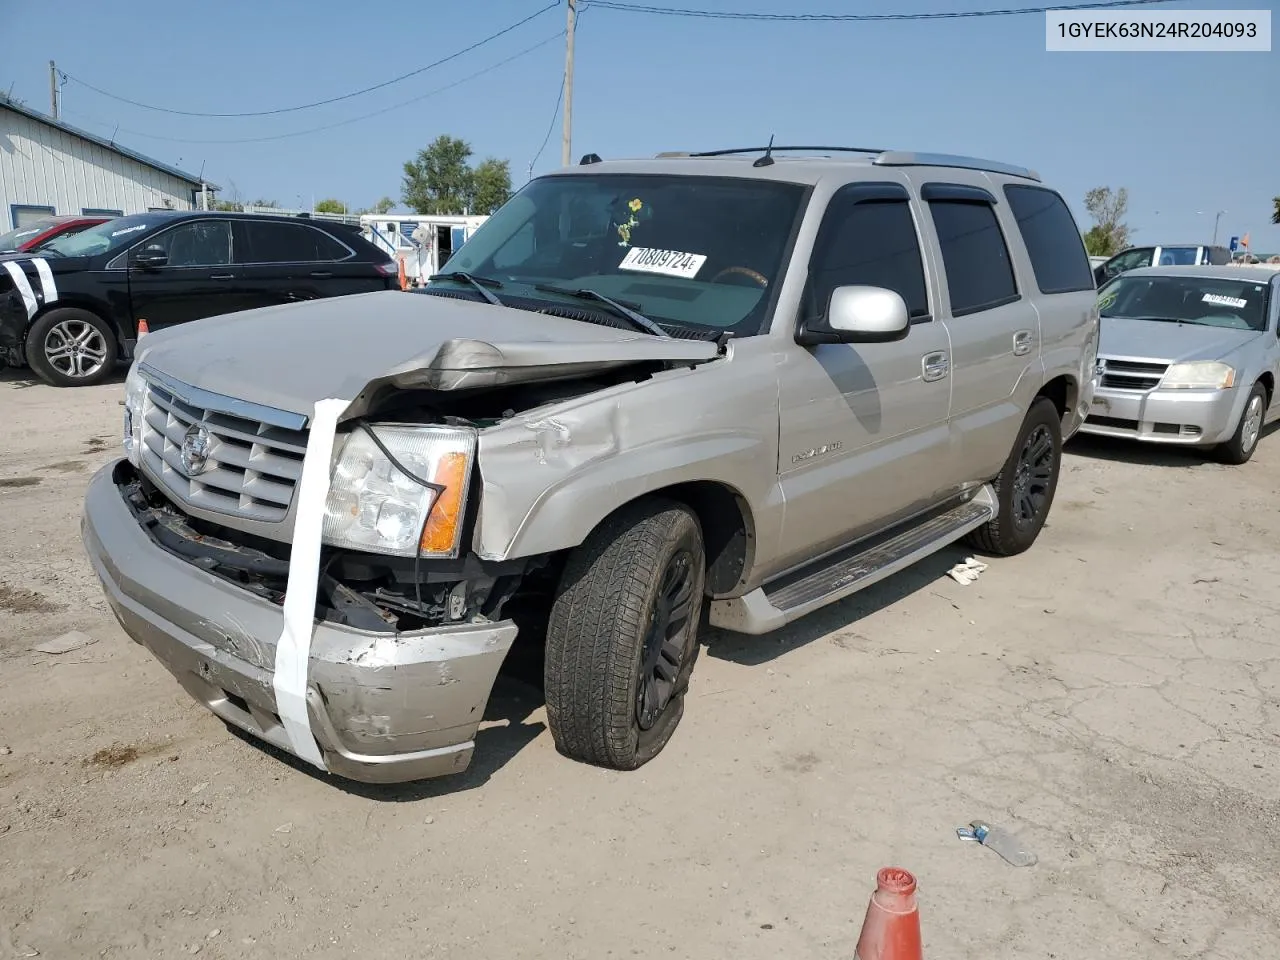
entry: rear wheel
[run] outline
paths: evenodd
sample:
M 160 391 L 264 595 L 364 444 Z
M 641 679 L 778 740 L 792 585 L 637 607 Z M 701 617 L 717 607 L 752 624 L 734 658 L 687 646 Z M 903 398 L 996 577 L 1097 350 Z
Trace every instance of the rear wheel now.
M 53 309 L 42 316 L 32 326 L 26 339 L 26 355 L 29 366 L 46 382 L 59 387 L 86 386 L 102 383 L 114 370 L 117 354 L 117 340 L 109 324 L 90 312 L 76 308 Z
M 1041 396 L 1030 408 L 1008 459 L 994 483 L 997 496 L 997 512 L 994 518 L 967 537 L 967 542 L 983 552 L 998 556 L 1011 556 L 1025 551 L 1034 543 L 1047 518 L 1056 490 L 1060 469 L 1062 444 L 1060 415 L 1053 402 Z
M 604 523 L 568 558 L 548 623 L 544 680 L 549 725 L 557 748 L 564 755 L 590 764 L 624 770 L 636 769 L 657 755 L 671 738 L 683 714 L 685 692 L 698 653 L 697 630 L 701 612 L 705 573 L 704 547 L 699 523 L 686 506 L 655 498 L 623 509 Z
M 1260 439 L 1267 403 L 1266 387 L 1261 383 L 1255 383 L 1247 399 L 1234 435 L 1231 439 L 1219 447 L 1220 456 L 1227 463 L 1240 466 L 1250 460 Z

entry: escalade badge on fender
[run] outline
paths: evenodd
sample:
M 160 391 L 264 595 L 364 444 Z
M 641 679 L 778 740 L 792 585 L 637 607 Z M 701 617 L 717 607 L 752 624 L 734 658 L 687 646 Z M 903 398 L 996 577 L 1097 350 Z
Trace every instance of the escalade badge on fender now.
M 197 424 L 190 427 L 184 436 L 180 452 L 180 460 L 184 473 L 189 477 L 194 477 L 202 473 L 207 467 L 211 436 L 206 424 Z

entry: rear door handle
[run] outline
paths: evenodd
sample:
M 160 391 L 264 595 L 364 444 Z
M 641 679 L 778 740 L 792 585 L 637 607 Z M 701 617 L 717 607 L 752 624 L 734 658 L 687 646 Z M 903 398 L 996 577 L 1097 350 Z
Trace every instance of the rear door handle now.
M 233 274 L 220 274 L 216 275 L 212 275 L 210 278 L 211 280 L 220 281 L 231 280 L 235 278 Z
M 1031 351 L 1033 344 L 1033 335 L 1031 331 L 1027 330 L 1022 330 L 1015 333 L 1013 339 L 1013 352 L 1015 356 L 1021 356 L 1025 355 Z
M 309 275 L 314 278 L 322 278 L 324 279 L 331 278 L 333 274 L 329 271 L 314 271 Z
M 921 361 L 922 367 L 922 374 L 924 381 L 931 382 L 939 380 L 947 376 L 949 369 L 949 356 L 944 352 L 935 352 L 924 356 Z

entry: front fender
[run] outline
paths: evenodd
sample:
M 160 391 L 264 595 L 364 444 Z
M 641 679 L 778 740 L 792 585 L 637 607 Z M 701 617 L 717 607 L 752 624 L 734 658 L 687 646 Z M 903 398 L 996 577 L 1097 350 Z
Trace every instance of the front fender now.
M 546 554 L 578 546 L 603 519 L 623 505 L 647 493 L 686 482 L 716 481 L 737 492 L 754 510 L 757 544 L 772 542 L 769 525 L 775 512 L 755 508 L 770 501 L 776 478 L 777 439 L 776 392 L 758 389 L 728 396 L 709 391 L 696 398 L 680 388 L 667 390 L 652 383 L 614 396 L 598 395 L 593 402 L 532 412 L 481 431 L 478 458 L 482 490 L 473 544 L 476 554 L 489 561 Z M 710 370 L 691 375 L 700 387 L 707 387 Z

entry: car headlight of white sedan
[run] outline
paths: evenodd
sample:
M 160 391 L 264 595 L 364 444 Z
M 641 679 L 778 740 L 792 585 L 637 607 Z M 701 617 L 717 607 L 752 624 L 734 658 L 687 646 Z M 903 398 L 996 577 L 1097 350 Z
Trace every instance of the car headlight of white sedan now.
M 1228 364 L 1215 361 L 1197 361 L 1195 362 L 1175 363 L 1169 366 L 1160 384 L 1161 388 L 1210 390 L 1217 389 L 1227 389 L 1235 385 L 1236 370 Z
M 458 554 L 470 475 L 476 448 L 476 432 L 463 428 L 411 425 L 360 425 L 347 435 L 335 457 L 323 525 L 323 541 L 331 546 L 381 554 L 411 557 L 452 558 Z

